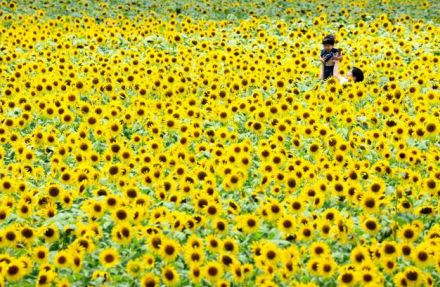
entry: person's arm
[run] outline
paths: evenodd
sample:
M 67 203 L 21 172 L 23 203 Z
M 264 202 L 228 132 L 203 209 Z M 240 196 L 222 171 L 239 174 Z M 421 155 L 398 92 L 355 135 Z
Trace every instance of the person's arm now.
M 335 61 L 335 63 L 333 71 L 334 76 L 338 79 L 340 84 L 343 85 L 347 83 L 348 82 L 348 78 L 345 77 L 340 74 L 339 69 L 339 61 Z
M 333 57 L 333 60 L 341 61 L 342 59 L 342 55 L 343 54 L 339 53 L 337 55 Z
M 333 73 L 335 76 L 338 75 L 337 77 L 339 78 L 340 77 L 339 68 L 339 61 L 343 60 L 342 59 L 342 52 L 339 50 L 337 54 L 337 55 L 332 58 L 335 64 L 334 67 Z
M 339 62 L 340 61 L 336 60 L 334 62 L 333 74 L 341 83 L 345 80 L 343 76 L 340 75 L 339 70 Z
M 334 61 L 333 75 L 339 78 L 340 77 L 339 68 L 339 61 L 337 60 Z

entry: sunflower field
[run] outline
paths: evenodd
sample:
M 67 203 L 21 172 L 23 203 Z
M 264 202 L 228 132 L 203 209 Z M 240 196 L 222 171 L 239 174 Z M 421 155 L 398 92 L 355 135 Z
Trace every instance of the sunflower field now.
M 189 0 L 77 0 L 0 0 L 0 286 L 119 286 L 123 287 L 186 286 L 400 286 L 440 286 L 440 23 L 440 1 L 368 0 L 349 1 Z M 337 47 L 344 50 L 341 74 L 357 66 L 365 72 L 364 82 L 341 85 L 334 77 L 324 82 L 319 79 L 321 41 L 326 34 L 335 34 Z

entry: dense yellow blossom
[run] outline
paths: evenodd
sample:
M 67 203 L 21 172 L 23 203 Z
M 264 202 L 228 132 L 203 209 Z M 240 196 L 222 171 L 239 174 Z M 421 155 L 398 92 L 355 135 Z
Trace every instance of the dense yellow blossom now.
M 155 1 L 17 1 L 3 0 L 0 4 L 0 286 L 440 286 L 440 157 L 439 29 L 438 1 L 363 0 L 359 1 Z M 343 74 L 356 65 L 366 75 L 364 82 L 341 85 L 334 77 L 325 82 L 319 81 L 321 38 L 333 33 L 344 55 L 340 67 Z

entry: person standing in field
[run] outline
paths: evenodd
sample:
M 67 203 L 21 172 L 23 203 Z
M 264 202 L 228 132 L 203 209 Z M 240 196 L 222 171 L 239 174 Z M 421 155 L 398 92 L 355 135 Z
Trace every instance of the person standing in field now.
M 323 48 L 321 51 L 320 60 L 322 63 L 320 75 L 320 77 L 323 81 L 329 78 L 334 75 L 333 74 L 335 60 L 341 60 L 342 56 L 339 49 L 334 48 L 335 41 L 335 37 L 333 35 L 329 35 L 324 38 L 322 42 L 323 46 Z

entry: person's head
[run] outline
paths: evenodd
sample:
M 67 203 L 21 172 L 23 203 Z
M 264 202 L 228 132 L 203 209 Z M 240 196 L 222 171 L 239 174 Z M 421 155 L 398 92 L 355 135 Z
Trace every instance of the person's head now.
M 364 80 L 364 76 L 363 72 L 359 68 L 355 67 L 351 69 L 351 70 L 348 74 L 349 77 L 352 77 L 354 82 L 362 82 Z
M 335 43 L 335 37 L 332 35 L 328 35 L 323 39 L 322 43 L 326 51 L 330 51 L 333 47 Z

